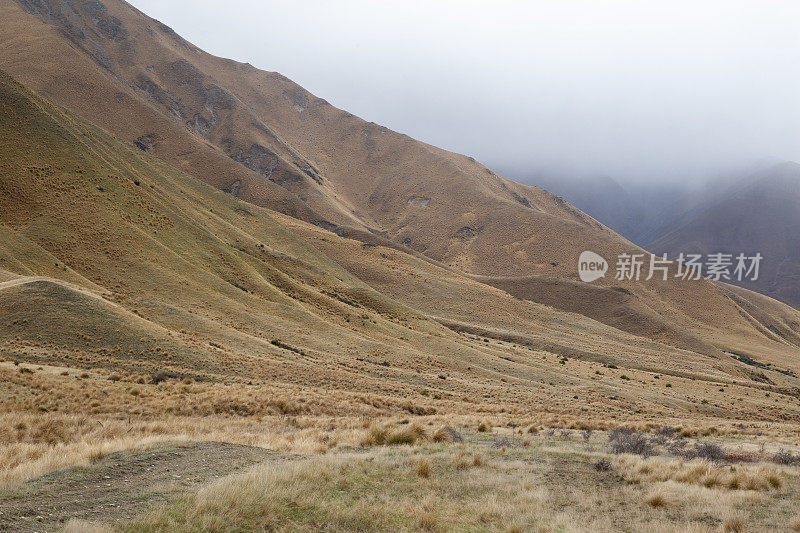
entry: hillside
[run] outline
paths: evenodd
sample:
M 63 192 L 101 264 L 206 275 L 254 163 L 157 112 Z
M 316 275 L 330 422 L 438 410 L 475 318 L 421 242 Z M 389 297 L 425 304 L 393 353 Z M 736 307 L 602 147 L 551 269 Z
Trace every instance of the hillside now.
M 403 251 L 337 236 L 319 227 L 242 202 L 148 156 L 45 101 L 2 74 L 0 86 L 0 137 L 3 141 L 0 222 L 9 238 L 0 258 L 4 267 L 0 304 L 8 320 L 0 331 L 3 358 L 87 369 L 96 380 L 115 372 L 134 384 L 160 372 L 195 379 L 201 400 L 190 405 L 153 393 L 140 397 L 139 415 L 164 411 L 186 414 L 296 412 L 322 413 L 417 412 L 516 412 L 524 417 L 540 410 L 570 416 L 581 410 L 568 400 L 574 394 L 591 396 L 597 413 L 626 413 L 631 404 L 663 412 L 665 402 L 693 379 L 734 381 L 742 395 L 751 387 L 792 387 L 796 378 L 786 372 L 770 371 L 756 380 L 748 365 L 721 354 L 710 358 L 637 337 L 586 318 L 530 302 Z M 83 385 L 74 400 L 52 398 L 66 383 L 56 382 L 10 403 L 18 408 L 37 403 L 69 412 L 88 408 L 94 385 Z M 797 368 L 790 336 L 780 340 L 763 335 L 740 347 L 782 371 Z M 637 381 L 600 384 L 594 369 L 613 362 Z M 673 375 L 677 391 L 644 389 L 636 383 L 655 373 Z M 286 399 L 252 403 L 249 390 L 253 385 L 277 398 L 305 396 L 303 403 Z M 757 319 L 790 322 L 794 315 L 777 304 Z M 126 405 L 112 402 L 90 408 L 94 414 L 112 413 Z M 708 409 L 677 398 L 671 409 Z M 221 399 L 216 387 L 223 382 L 234 386 Z M 565 375 L 560 359 L 573 361 Z M 419 394 L 423 390 L 436 391 L 437 398 Z
M 641 251 L 624 239 L 549 192 L 509 181 L 468 157 L 440 150 L 338 110 L 279 74 L 261 71 L 251 66 L 211 56 L 176 35 L 174 31 L 123 2 L 1 0 L 0 65 L 26 85 L 159 159 L 247 202 L 279 211 L 344 236 L 411 252 L 421 258 L 555 308 L 578 313 L 633 334 L 714 355 L 731 348 L 753 351 L 755 356 L 772 352 L 762 334 L 720 290 L 707 283 L 662 282 L 642 283 L 604 279 L 598 284 L 622 289 L 632 296 L 612 306 L 585 296 L 599 294 L 577 281 L 576 259 L 583 250 L 596 250 L 611 260 L 620 253 Z
M 647 247 L 655 252 L 706 254 L 720 252 L 751 255 L 761 253 L 764 258 L 758 280 L 741 282 L 736 284 L 782 301 L 796 308 L 800 306 L 800 163 L 785 162 L 766 168 L 709 195 L 686 211 L 675 215 L 671 224 L 660 227 Z

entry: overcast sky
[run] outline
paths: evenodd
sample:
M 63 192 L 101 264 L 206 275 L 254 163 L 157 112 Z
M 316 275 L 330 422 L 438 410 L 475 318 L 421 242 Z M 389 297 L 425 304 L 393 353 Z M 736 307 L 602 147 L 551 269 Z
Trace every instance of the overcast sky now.
M 582 174 L 606 174 L 621 178 L 675 179 L 703 177 L 762 158 L 800 159 L 800 0 L 717 1 L 577 0 L 530 1 L 408 0 L 396 1 L 132 0 L 133 4 L 209 52 L 282 73 L 338 107 L 430 143 L 473 156 L 515 178 L 547 167 Z

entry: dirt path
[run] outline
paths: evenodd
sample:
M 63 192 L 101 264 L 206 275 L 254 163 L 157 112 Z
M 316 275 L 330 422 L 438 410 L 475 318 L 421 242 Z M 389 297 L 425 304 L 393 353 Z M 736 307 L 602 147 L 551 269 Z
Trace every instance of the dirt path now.
M 265 460 L 287 460 L 288 456 L 260 448 L 215 442 L 169 443 L 154 445 L 150 450 L 133 450 L 111 454 L 97 464 L 86 467 L 75 467 L 47 474 L 11 489 L 0 490 L 0 531 L 44 532 L 58 530 L 71 518 L 105 522 L 109 524 L 130 519 L 146 510 L 167 502 L 173 496 Z

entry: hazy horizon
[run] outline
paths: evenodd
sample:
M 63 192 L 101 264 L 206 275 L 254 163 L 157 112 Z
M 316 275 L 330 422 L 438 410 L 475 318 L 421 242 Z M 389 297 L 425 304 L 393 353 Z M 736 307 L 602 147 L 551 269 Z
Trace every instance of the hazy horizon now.
M 282 3 L 229 0 L 222 11 L 216 1 L 179 2 L 172 0 L 136 0 L 132 3 L 210 53 L 250 63 L 261 69 L 278 71 L 338 107 L 431 144 L 472 156 L 518 180 L 544 168 L 562 174 L 613 176 L 617 181 L 638 180 L 679 181 L 710 177 L 765 159 L 800 160 L 800 72 L 800 4 L 786 1 L 750 2 L 540 2 L 382 2 L 308 2 L 288 8 Z

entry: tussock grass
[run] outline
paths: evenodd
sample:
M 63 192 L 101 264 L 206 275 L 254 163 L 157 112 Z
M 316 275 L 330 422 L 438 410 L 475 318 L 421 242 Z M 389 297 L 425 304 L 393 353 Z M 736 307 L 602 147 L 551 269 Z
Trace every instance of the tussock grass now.
M 615 471 L 625 480 L 636 483 L 674 481 L 681 483 L 698 485 L 708 488 L 722 488 L 732 490 L 766 491 L 779 488 L 784 484 L 780 470 L 764 465 L 741 465 L 721 466 L 705 459 L 685 460 L 661 457 L 642 458 L 637 456 L 626 455 L 618 458 L 615 462 Z
M 413 445 L 429 441 L 430 437 L 426 429 L 416 423 L 412 423 L 398 427 L 394 427 L 384 424 L 377 424 L 370 427 L 362 439 L 360 444 L 364 447 L 381 446 L 386 445 L 390 446 L 395 445 Z
M 607 474 L 597 472 L 583 461 L 561 454 L 570 444 L 552 452 L 539 450 L 533 458 L 522 448 L 489 452 L 493 460 L 486 462 L 482 447 L 465 444 L 453 447 L 436 443 L 420 447 L 377 447 L 356 453 L 329 454 L 290 462 L 262 464 L 244 473 L 225 478 L 182 497 L 126 526 L 127 531 L 267 530 L 288 531 L 324 530 L 332 532 L 357 531 L 519 531 L 564 532 L 640 530 L 659 532 L 695 532 L 744 531 L 745 525 L 754 530 L 777 521 L 791 526 L 789 511 L 770 496 L 770 492 L 732 491 L 723 486 L 707 486 L 673 479 L 662 481 L 650 471 L 638 482 L 628 483 L 623 479 L 609 485 Z M 758 521 L 739 514 L 744 506 L 764 506 Z M 632 459 L 622 455 L 618 460 Z
M 415 471 L 418 476 L 422 478 L 429 478 L 431 475 L 431 465 L 427 460 L 423 459 L 417 459 L 414 461 L 415 465 Z
M 459 450 L 451 456 L 451 461 L 454 467 L 459 470 L 467 469 L 471 467 L 479 467 L 484 465 L 485 461 L 484 457 L 481 455 L 476 453 L 463 450 Z
M 668 497 L 664 492 L 660 491 L 654 491 L 647 495 L 645 502 L 652 507 L 666 507 L 668 504 Z
M 267 464 L 256 467 L 245 473 L 225 478 L 201 489 L 197 493 L 176 499 L 169 506 L 155 511 L 126 527 L 128 532 L 219 530 L 266 530 L 385 531 L 512 530 L 510 524 L 522 524 L 517 529 L 528 531 L 538 524 L 551 523 L 561 531 L 581 531 L 577 520 L 558 511 L 550 495 L 515 467 L 479 471 L 444 468 L 449 456 L 442 450 L 415 464 L 440 464 L 442 475 L 425 477 L 407 466 L 409 461 L 382 448 L 377 448 L 366 455 L 322 456 L 290 464 Z
M 722 529 L 723 533 L 744 533 L 747 531 L 746 522 L 745 518 L 741 516 L 735 516 L 725 520 L 722 524 Z
M 263 447 L 277 451 L 310 454 L 323 454 L 334 448 L 396 444 L 421 444 L 430 440 L 428 431 L 417 423 L 396 426 L 386 423 L 363 428 L 358 418 L 339 418 L 332 424 L 328 418 L 302 417 L 275 417 L 268 419 L 231 419 L 224 417 L 189 418 L 168 416 L 156 421 L 137 421 L 115 418 L 90 418 L 85 416 L 50 413 L 46 415 L 22 412 L 0 413 L 0 488 L 59 469 L 71 466 L 88 465 L 102 460 L 110 453 L 167 441 L 208 440 Z

